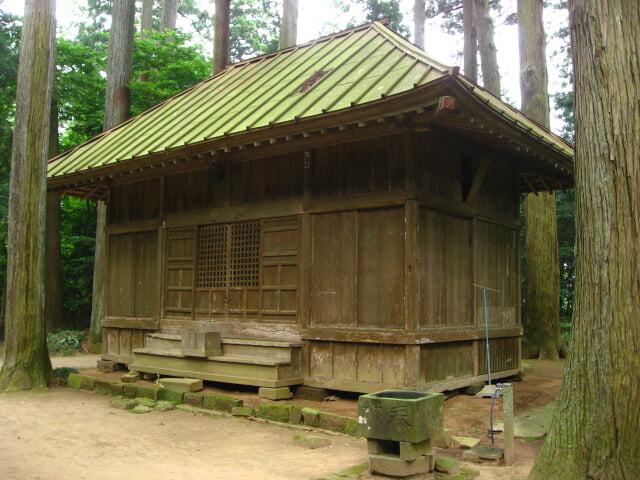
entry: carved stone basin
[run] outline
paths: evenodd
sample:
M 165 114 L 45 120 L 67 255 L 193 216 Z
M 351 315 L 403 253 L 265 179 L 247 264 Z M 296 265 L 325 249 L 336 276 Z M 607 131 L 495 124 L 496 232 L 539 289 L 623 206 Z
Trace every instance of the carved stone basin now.
M 429 439 L 441 432 L 443 428 L 443 406 L 444 396 L 440 393 L 429 393 L 389 390 L 360 396 L 358 404 L 359 422 L 362 427 L 361 433 L 367 438 L 400 442 L 418 443 Z

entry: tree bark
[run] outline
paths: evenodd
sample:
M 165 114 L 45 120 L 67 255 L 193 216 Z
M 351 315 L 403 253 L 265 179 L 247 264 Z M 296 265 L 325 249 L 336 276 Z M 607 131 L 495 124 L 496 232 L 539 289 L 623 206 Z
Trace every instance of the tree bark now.
M 224 70 L 229 62 L 230 54 L 229 50 L 230 44 L 230 0 L 216 0 L 215 5 L 214 34 L 214 40 L 213 59 L 212 72 L 214 75 Z
M 526 306 L 523 321 L 524 332 L 523 345 L 523 355 L 527 357 L 537 356 L 543 359 L 558 360 L 561 346 L 559 303 L 560 298 L 559 275 L 559 260 L 555 194 L 546 192 L 536 194 L 529 194 L 525 196 L 527 284 Z M 521 110 L 530 118 L 548 128 L 550 121 L 548 94 L 548 78 L 546 62 L 546 45 L 543 18 L 543 0 L 518 0 L 518 11 L 521 102 Z
M 475 14 L 475 0 L 463 0 L 463 20 L 464 42 L 464 74 L 476 84 L 478 80 L 478 73 L 477 54 L 478 42 Z
M 0 390 L 19 390 L 48 387 L 52 370 L 46 344 L 45 321 L 45 221 L 46 199 L 46 167 L 49 145 L 49 128 L 52 86 L 54 82 L 55 0 L 26 0 L 22 35 L 17 87 L 16 110 L 9 192 L 8 221 L 8 250 L 6 284 L 7 289 L 4 362 L 0 374 Z
M 63 315 L 61 243 L 60 230 L 60 218 L 61 214 L 60 199 L 57 194 L 48 193 L 46 201 L 46 226 L 45 279 L 45 308 L 46 328 L 47 332 L 66 326 Z M 57 89 L 54 83 L 51 96 L 50 125 L 48 155 L 49 159 L 58 153 L 58 116 Z M 56 58 L 56 47 L 54 41 L 54 58 Z M 56 72 L 54 67 L 53 77 L 55 81 Z
M 413 10 L 414 20 L 414 44 L 424 50 L 425 46 L 425 33 L 426 11 L 426 7 L 425 0 L 414 0 L 414 6 Z
M 571 0 L 570 19 L 575 84 L 576 144 L 576 256 L 577 278 L 572 340 L 562 389 L 549 434 L 530 475 L 530 479 L 597 480 L 637 479 L 640 471 L 640 410 L 637 405 L 640 394 L 640 356 L 638 350 L 640 343 L 640 171 L 640 113 L 637 80 L 640 76 L 640 36 L 636 35 L 640 14 L 640 3 L 626 0 Z
M 280 49 L 287 48 L 296 45 L 297 35 L 298 4 L 298 0 L 283 0 L 283 17 L 280 32 Z
M 490 9 L 488 0 L 475 0 L 475 12 L 478 40 L 478 48 L 480 59 L 482 74 L 484 88 L 499 98 L 501 97 L 501 90 L 499 69 L 497 59 L 497 50 L 494 39 L 494 31 L 493 22 L 490 15 Z
M 140 35 L 141 38 L 144 38 L 148 35 L 144 32 L 151 32 L 153 29 L 153 14 L 154 0 L 142 0 L 141 16 Z
M 161 22 L 160 31 L 163 32 L 169 30 L 176 30 L 177 16 L 179 0 L 164 0 L 163 4 Z
M 130 114 L 130 95 L 127 85 L 131 78 L 135 14 L 134 1 L 130 0 L 114 0 L 112 10 L 112 25 L 109 41 L 107 84 L 105 100 L 104 129 L 109 129 L 127 119 Z M 95 343 L 100 343 L 101 322 L 104 315 L 104 286 L 105 280 L 106 238 L 104 232 L 106 224 L 106 206 L 103 201 L 99 201 L 97 206 L 96 237 L 92 302 L 92 309 L 90 331 L 90 342 Z

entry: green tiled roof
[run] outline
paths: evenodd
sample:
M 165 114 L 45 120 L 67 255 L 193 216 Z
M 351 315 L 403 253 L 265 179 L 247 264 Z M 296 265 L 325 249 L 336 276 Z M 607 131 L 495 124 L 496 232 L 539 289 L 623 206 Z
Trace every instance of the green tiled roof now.
M 457 69 L 445 66 L 431 59 L 422 50 L 375 22 L 297 46 L 235 64 L 129 120 L 50 160 L 47 175 L 58 184 L 79 174 L 86 176 L 91 173 L 126 165 L 128 161 L 179 150 L 187 146 L 200 145 L 315 118 L 319 119 L 339 115 L 376 102 L 392 101 L 445 80 L 478 103 L 479 107 L 541 141 L 570 162 L 573 154 L 571 146 L 458 74 Z

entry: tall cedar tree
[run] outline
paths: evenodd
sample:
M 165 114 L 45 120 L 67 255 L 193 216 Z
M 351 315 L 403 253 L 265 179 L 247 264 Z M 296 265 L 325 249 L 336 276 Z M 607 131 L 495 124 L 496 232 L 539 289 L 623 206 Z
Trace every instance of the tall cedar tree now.
M 52 86 L 54 82 L 55 0 L 26 0 L 25 15 L 21 41 L 17 88 L 16 113 L 11 164 L 8 221 L 8 244 L 7 285 L 4 363 L 0 372 L 0 390 L 21 390 L 47 387 L 51 376 L 51 365 L 46 344 L 45 321 L 45 247 L 46 169 L 49 146 L 49 128 Z
M 230 40 L 230 0 L 215 0 L 214 36 L 213 54 L 212 73 L 215 74 L 222 71 L 229 63 L 230 54 L 229 50 Z
M 280 48 L 282 49 L 296 45 L 297 33 L 298 5 L 298 0 L 283 0 L 283 16 L 280 31 Z
M 570 4 L 570 23 L 575 84 L 576 116 L 576 242 L 577 280 L 572 339 L 561 393 L 549 433 L 530 475 L 530 480 L 623 480 L 638 479 L 640 470 L 640 408 L 640 354 L 640 182 L 640 93 L 637 82 L 640 77 L 640 37 L 636 33 L 640 18 L 640 2 L 625 0 L 572 0 Z
M 464 59 L 464 74 L 474 82 L 477 83 L 478 79 L 478 73 L 477 54 L 478 42 L 477 27 L 475 19 L 475 0 L 463 0 L 463 21 L 464 43 L 463 53 Z
M 478 50 L 480 58 L 481 68 L 484 88 L 499 98 L 501 97 L 500 74 L 497 59 L 497 50 L 494 39 L 494 28 L 490 13 L 489 0 L 475 0 L 474 13 Z
M 112 24 L 109 39 L 109 46 L 106 95 L 105 96 L 105 109 L 103 126 L 104 130 L 110 129 L 128 118 L 130 114 L 130 96 L 127 84 L 131 79 L 134 36 L 135 4 L 134 0 L 114 0 L 112 8 Z M 93 290 L 90 335 L 93 342 L 100 342 L 101 323 L 104 312 L 105 255 L 105 244 L 106 206 L 103 201 L 99 201 L 97 211 Z
M 523 355 L 527 357 L 536 356 L 540 358 L 557 360 L 559 356 L 560 340 L 560 324 L 559 305 L 560 297 L 558 244 L 555 195 L 550 192 L 542 192 L 535 194 L 529 194 L 525 197 L 527 284 L 526 302 L 523 322 L 524 332 Z M 546 45 L 543 18 L 543 0 L 518 0 L 518 14 L 520 66 L 521 109 L 527 116 L 548 128 L 550 121 L 548 97 L 548 79 L 546 63 Z
M 425 46 L 425 33 L 426 11 L 426 5 L 425 0 L 414 0 L 413 14 L 414 24 L 414 44 L 424 50 Z

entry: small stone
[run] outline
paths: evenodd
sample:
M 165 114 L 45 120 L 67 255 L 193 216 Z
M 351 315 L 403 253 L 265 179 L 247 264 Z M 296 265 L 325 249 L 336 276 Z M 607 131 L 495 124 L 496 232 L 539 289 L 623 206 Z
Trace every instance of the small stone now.
M 153 409 L 152 407 L 145 405 L 138 405 L 129 411 L 132 413 L 137 414 L 142 414 L 151 412 Z
M 168 401 L 161 400 L 157 402 L 153 408 L 157 411 L 164 412 L 169 411 L 175 409 L 175 405 L 172 403 Z
M 294 436 L 293 441 L 294 445 L 304 448 L 311 449 L 315 449 L 330 446 L 331 442 L 328 438 L 308 435 L 299 434 Z
M 471 437 L 467 437 L 451 436 L 454 443 L 455 448 L 468 449 L 473 448 L 479 445 L 480 439 L 475 438 Z
M 320 412 L 318 419 L 318 426 L 323 429 L 328 430 L 341 432 L 345 432 L 348 417 L 338 415 L 329 413 Z
M 435 469 L 436 471 L 450 475 L 458 474 L 460 471 L 460 467 L 459 463 L 456 459 L 449 457 L 437 457 L 435 463 Z
M 111 399 L 110 404 L 111 407 L 118 409 L 126 410 L 130 410 L 134 408 L 138 405 L 136 400 L 126 398 L 116 397 Z

